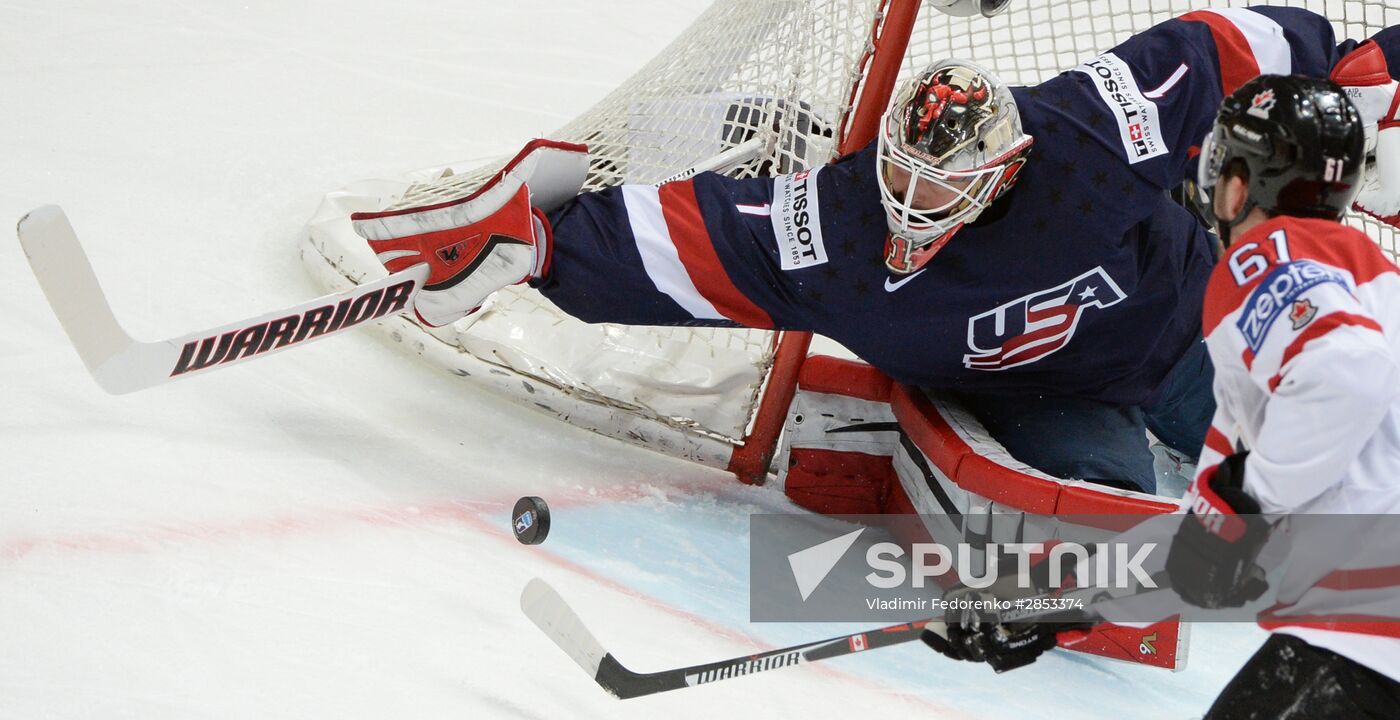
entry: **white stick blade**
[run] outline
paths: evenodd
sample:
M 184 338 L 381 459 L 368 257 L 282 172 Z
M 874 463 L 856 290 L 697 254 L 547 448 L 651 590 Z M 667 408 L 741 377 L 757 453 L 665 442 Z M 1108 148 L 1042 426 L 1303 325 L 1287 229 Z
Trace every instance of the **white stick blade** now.
M 121 392 L 103 382 L 99 370 L 106 362 L 128 351 L 134 342 L 120 326 L 112 312 L 89 261 L 80 244 L 73 228 L 63 211 L 57 205 L 45 205 L 26 214 L 17 224 L 17 234 L 32 270 L 52 309 L 89 372 L 110 392 Z
M 363 323 L 397 314 L 411 308 L 413 299 L 429 275 L 429 265 L 423 263 L 354 288 L 222 326 L 156 342 L 137 342 L 119 326 L 71 225 L 60 208 L 51 205 L 36 209 L 21 219 L 16 230 L 33 271 L 54 312 L 91 375 L 108 393 L 123 394 L 267 355 L 354 328 Z
M 558 646 L 563 650 L 591 677 L 596 678 L 601 661 L 607 653 L 561 596 L 546 582 L 538 578 L 532 578 L 521 593 L 520 606 L 525 615 Z

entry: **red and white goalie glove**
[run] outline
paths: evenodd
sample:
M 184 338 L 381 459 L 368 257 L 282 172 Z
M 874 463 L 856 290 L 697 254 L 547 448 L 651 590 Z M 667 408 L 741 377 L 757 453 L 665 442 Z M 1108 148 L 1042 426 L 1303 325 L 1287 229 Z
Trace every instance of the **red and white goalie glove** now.
M 1367 161 L 1361 189 L 1354 202 L 1355 208 L 1393 226 L 1400 227 L 1400 122 L 1397 103 L 1400 99 L 1400 84 L 1391 77 L 1386 60 L 1378 44 L 1368 40 L 1360 45 L 1340 61 L 1332 70 L 1330 78 L 1344 89 L 1359 112 L 1365 127 Z
M 556 208 L 579 193 L 587 173 L 587 149 L 583 146 L 544 140 L 532 141 L 497 174 L 466 198 L 427 206 L 374 213 L 354 213 L 351 218 L 355 231 L 367 240 L 380 261 L 391 274 L 425 263 L 430 267 L 429 276 L 413 302 L 418 319 L 433 327 L 445 326 L 476 311 L 488 296 L 505 286 L 543 277 L 549 267 L 551 232 L 546 212 Z

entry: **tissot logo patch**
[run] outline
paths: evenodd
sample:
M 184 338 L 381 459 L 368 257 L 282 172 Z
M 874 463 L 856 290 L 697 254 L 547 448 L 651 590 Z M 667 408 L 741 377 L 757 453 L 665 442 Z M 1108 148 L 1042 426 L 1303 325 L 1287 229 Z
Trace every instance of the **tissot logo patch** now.
M 1126 63 L 1111 53 L 1105 53 L 1073 69 L 1089 76 L 1094 86 L 1117 122 L 1121 140 L 1129 163 L 1133 164 L 1167 153 L 1168 149 L 1162 135 L 1157 106 L 1142 94 Z
M 775 178 L 774 196 L 771 206 L 771 222 L 779 251 L 781 268 L 786 271 L 808 268 L 824 264 L 828 260 L 821 227 L 816 181 L 821 167 L 813 170 Z
M 999 371 L 1035 362 L 1065 347 L 1073 336 L 1080 318 L 1086 310 L 1107 308 L 1125 299 L 1125 294 L 1102 267 L 1095 268 L 1061 285 L 1026 295 L 970 319 L 968 327 L 968 345 L 971 352 L 964 356 L 964 367 L 976 370 Z

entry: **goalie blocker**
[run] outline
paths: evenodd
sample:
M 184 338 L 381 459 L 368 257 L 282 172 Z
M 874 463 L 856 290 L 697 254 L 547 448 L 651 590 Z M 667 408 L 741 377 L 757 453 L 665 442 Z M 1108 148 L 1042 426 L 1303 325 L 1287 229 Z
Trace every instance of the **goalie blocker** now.
M 916 388 L 897 384 L 868 364 L 815 355 L 802 366 L 797 393 L 786 420 L 778 461 L 779 479 L 788 497 L 803 508 L 826 515 L 919 513 L 929 536 L 900 539 L 906 542 L 955 542 L 961 537 L 959 527 L 978 522 L 977 532 L 988 542 L 1017 542 L 1016 527 L 999 527 L 994 514 L 1015 514 L 1027 524 L 1054 521 L 1054 516 L 1174 513 L 1178 504 L 1169 498 L 1051 476 L 1016 460 L 968 413 L 947 400 L 930 397 Z M 1178 670 L 1184 668 L 1187 636 L 1176 617 L 1139 628 L 1103 622 L 1061 647 L 1113 659 Z

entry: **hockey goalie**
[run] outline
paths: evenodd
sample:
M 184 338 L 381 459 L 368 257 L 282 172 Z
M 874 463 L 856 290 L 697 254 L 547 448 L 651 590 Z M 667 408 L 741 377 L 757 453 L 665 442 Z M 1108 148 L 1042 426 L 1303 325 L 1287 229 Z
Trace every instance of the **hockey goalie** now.
M 1196 11 L 1162 23 L 1038 86 L 1010 87 L 989 67 L 958 59 L 941 59 L 915 74 L 895 92 L 872 143 L 825 166 L 770 178 L 733 179 L 710 173 L 659 186 L 625 185 L 578 195 L 588 167 L 586 147 L 541 140 L 528 145 L 503 170 L 465 198 L 427 206 L 355 214 L 353 224 L 390 272 L 426 266 L 429 277 L 413 308 L 427 326 L 445 326 L 477 310 L 491 293 L 508 284 L 527 283 L 568 314 L 588 322 L 805 330 L 835 339 L 868 364 L 809 359 L 786 430 L 781 468 L 785 490 L 799 505 L 821 512 L 916 512 L 947 515 L 1001 509 L 1043 514 L 1171 511 L 1175 505 L 1155 496 L 1164 466 L 1189 477 L 1215 412 L 1211 362 L 1202 339 L 1202 298 L 1221 246 L 1195 209 L 1171 197 L 1196 171 L 1200 148 L 1222 99 L 1261 73 L 1330 77 L 1346 89 L 1365 121 L 1368 165 L 1357 207 L 1393 224 L 1400 200 L 1400 147 L 1393 68 L 1400 69 L 1400 40 L 1390 28 L 1368 39 L 1337 40 L 1327 18 L 1295 7 Z M 1175 623 L 1145 631 L 1123 628 L 1081 642 L 1081 650 L 1173 667 Z
M 585 321 L 648 325 L 703 325 L 808 330 L 833 338 L 896 382 L 932 391 L 964 408 L 1012 457 L 1050 475 L 1151 492 L 1158 483 L 1146 437 L 1149 430 L 1175 458 L 1192 462 L 1201 448 L 1213 409 L 1210 366 L 1201 340 L 1200 299 L 1219 244 L 1189 210 L 1167 196 L 1194 172 L 1198 146 L 1222 97 L 1261 71 L 1328 76 L 1352 88 L 1369 122 L 1373 186 L 1358 202 L 1389 216 L 1400 159 L 1390 161 L 1395 35 L 1386 30 L 1368 42 L 1336 41 L 1326 18 L 1298 8 L 1260 8 L 1193 12 L 1140 33 L 1113 49 L 1034 88 L 1007 87 L 990 68 L 950 58 L 927 67 L 896 92 L 874 143 L 827 166 L 774 178 L 735 180 L 710 173 L 660 186 L 624 185 L 574 197 L 586 171 L 586 148 L 538 140 L 471 196 L 441 205 L 354 215 L 354 225 L 391 272 L 425 264 L 431 271 L 414 309 L 428 326 L 446 325 L 477 309 L 493 290 L 526 281 L 564 311 Z

